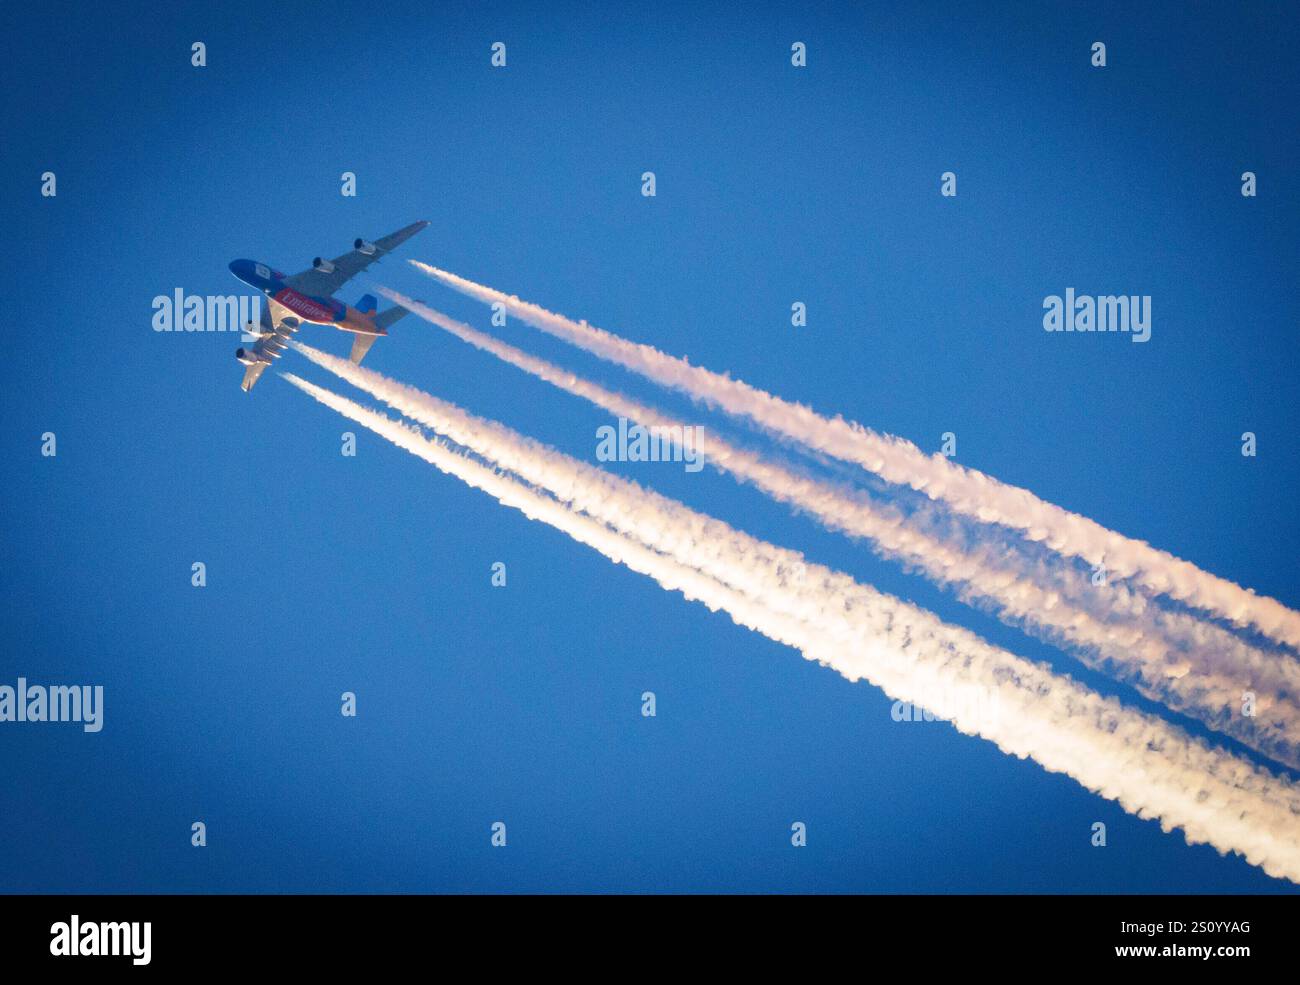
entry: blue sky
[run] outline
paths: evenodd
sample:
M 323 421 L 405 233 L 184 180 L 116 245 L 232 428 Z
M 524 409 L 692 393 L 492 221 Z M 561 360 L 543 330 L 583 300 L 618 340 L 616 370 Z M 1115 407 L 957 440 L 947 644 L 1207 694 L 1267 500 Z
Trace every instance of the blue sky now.
M 1224 858 L 945 725 L 892 723 L 887 699 L 606 561 L 362 432 L 355 459 L 338 454 L 345 423 L 271 375 L 243 395 L 233 334 L 157 334 L 149 327 L 154 295 L 235 293 L 227 262 L 249 255 L 291 272 L 423 217 L 431 228 L 340 295 L 349 303 L 380 282 L 485 328 L 487 311 L 421 277 L 403 258 L 425 260 L 931 449 L 955 431 L 959 460 L 1292 605 L 1300 604 L 1295 456 L 1297 253 L 1295 13 L 1278 6 L 1060 4 L 1034 12 L 937 5 L 657 5 L 654 10 L 522 5 L 228 5 L 219 8 L 7 10 L 4 184 L 10 242 L 9 351 L 3 397 L 4 499 L 0 678 L 104 684 L 103 732 L 26 725 L 0 728 L 0 891 L 1287 891 L 1239 858 Z M 624 473 L 1137 703 L 1132 693 L 716 473 L 627 464 Z M 590 460 L 604 416 L 409 317 L 371 351 L 367 364 Z M 1152 341 L 1043 333 L 1041 299 L 1065 291 L 1152 295 Z M 505 337 L 637 395 L 683 404 L 518 325 Z M 350 339 L 319 327 L 306 340 L 343 355 Z M 343 390 L 292 353 L 284 367 Z M 192 821 L 207 822 L 209 847 L 189 847 Z M 657 692 L 659 716 L 639 716 L 641 691 Z M 790 848 L 793 820 L 808 823 L 808 848 Z M 1258 173 L 1258 198 L 1239 195 L 1242 171 Z M 808 303 L 808 327 L 789 326 L 793 300 Z M 508 823 L 508 848 L 488 845 L 495 820 Z M 808 44 L 808 68 L 790 66 L 791 42 Z M 1094 40 L 1108 44 L 1107 68 L 1088 65 Z M 345 690 L 358 693 L 358 718 L 338 714 Z M 958 197 L 940 197 L 939 175 L 957 173 Z M 43 171 L 57 173 L 58 197 L 39 196 Z M 1105 850 L 1088 845 L 1095 820 L 1110 830 Z M 1245 430 L 1258 434 L 1258 458 L 1238 453 Z M 358 196 L 339 195 L 341 172 L 357 174 Z M 190 587 L 193 561 L 207 564 L 208 587 Z M 496 40 L 508 44 L 507 68 L 488 64 Z M 44 431 L 57 433 L 58 457 L 40 457 Z M 190 66 L 191 42 L 207 44 L 207 67 Z M 639 195 L 644 170 L 657 173 L 657 197 Z M 508 587 L 490 586 L 494 561 L 507 563 Z

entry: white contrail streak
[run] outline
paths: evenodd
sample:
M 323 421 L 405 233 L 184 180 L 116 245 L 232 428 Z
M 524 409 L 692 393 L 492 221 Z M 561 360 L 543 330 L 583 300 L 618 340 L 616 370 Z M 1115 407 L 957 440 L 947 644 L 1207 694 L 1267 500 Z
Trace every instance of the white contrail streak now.
M 1190 715 L 1284 763 L 1300 769 L 1295 739 L 1300 711 L 1288 696 L 1300 694 L 1300 665 L 1262 653 L 1221 628 L 1182 613 L 1170 613 L 1140 597 L 1128 600 L 1127 611 L 1117 611 L 1109 597 L 1127 590 L 1112 585 L 1099 594 L 1078 572 L 1051 570 L 1041 562 L 1026 574 L 1024 559 L 1000 560 L 992 550 L 968 551 L 914 528 L 896 509 L 876 503 L 854 490 L 833 486 L 788 470 L 715 437 L 708 439 L 706 460 L 781 501 L 807 511 L 829 528 L 871 540 L 877 550 L 954 589 L 963 601 L 991 609 L 1001 618 L 1055 644 L 1069 645 L 1089 666 L 1111 672 L 1134 684 L 1143 694 Z M 378 292 L 464 341 L 616 415 L 681 434 L 685 423 L 592 383 L 385 287 Z M 423 397 L 427 407 L 445 412 L 447 406 L 424 394 L 332 356 L 299 346 L 300 351 L 327 369 L 409 415 Z M 1257 694 L 1254 716 L 1234 714 L 1247 690 Z
M 1093 565 L 1104 564 L 1112 576 L 1135 579 L 1151 591 L 1169 596 L 1242 626 L 1251 626 L 1278 642 L 1300 648 L 1300 613 L 1138 540 L 1111 531 L 1092 520 L 1043 501 L 1031 493 L 955 463 L 943 455 L 928 456 L 907 440 L 877 433 L 840 417 L 826 418 L 804 405 L 787 401 L 733 378 L 694 365 L 644 344 L 635 343 L 419 261 L 410 261 L 416 268 L 464 294 L 489 304 L 499 304 L 523 321 L 618 365 L 735 415 L 745 417 L 769 431 L 835 457 L 858 464 L 892 483 L 907 485 L 965 515 L 1021 531 L 1024 536 L 1067 556 L 1079 557 Z
M 494 444 L 510 429 L 463 413 L 460 431 L 478 454 L 498 449 L 506 459 L 532 448 L 540 459 L 522 463 L 553 484 L 555 494 L 617 520 L 622 534 L 420 434 L 417 430 L 286 373 L 286 378 L 317 400 L 452 475 L 536 519 L 540 519 L 663 585 L 728 613 L 739 623 L 803 651 L 806 657 L 830 665 L 851 680 L 866 679 L 898 699 L 925 706 L 964 733 L 986 737 L 1012 756 L 1031 757 L 1050 771 L 1062 772 L 1141 817 L 1158 818 L 1165 831 L 1181 827 L 1188 841 L 1238 853 L 1273 876 L 1300 882 L 1300 800 L 1291 783 L 1222 750 L 1217 750 L 1159 718 L 1129 709 L 1039 665 L 992 647 L 964 629 L 944 625 L 936 617 L 726 525 L 620 480 L 605 491 L 620 490 L 618 503 L 593 502 L 587 483 L 570 483 L 560 453 L 518 437 L 516 449 Z M 970 709 L 987 708 L 989 695 L 995 695 L 999 714 L 972 713 Z

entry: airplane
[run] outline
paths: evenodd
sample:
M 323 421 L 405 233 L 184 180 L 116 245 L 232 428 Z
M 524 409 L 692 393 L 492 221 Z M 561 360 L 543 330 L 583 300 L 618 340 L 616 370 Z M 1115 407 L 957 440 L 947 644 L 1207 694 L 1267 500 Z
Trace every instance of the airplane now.
M 267 305 L 261 312 L 261 327 L 249 322 L 245 330 L 257 340 L 250 348 L 237 348 L 236 357 L 246 368 L 241 387 L 244 392 L 251 390 L 266 367 L 284 351 L 287 341 L 302 323 L 330 325 L 355 335 L 349 359 L 358 365 L 377 338 L 387 334 L 387 328 L 409 312 L 399 305 L 378 314 L 376 297 L 367 293 L 352 307 L 332 296 L 345 283 L 429 225 L 429 221 L 418 221 L 372 243 L 361 238 L 355 239 L 353 251 L 331 260 L 315 257 L 311 269 L 290 277 L 258 261 L 243 259 L 233 260 L 228 267 L 238 279 L 262 292 L 267 297 Z

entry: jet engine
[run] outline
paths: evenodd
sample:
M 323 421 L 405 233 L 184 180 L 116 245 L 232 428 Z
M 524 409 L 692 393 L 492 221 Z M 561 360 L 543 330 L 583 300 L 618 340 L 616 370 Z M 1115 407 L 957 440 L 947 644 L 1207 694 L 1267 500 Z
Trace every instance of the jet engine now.
M 320 257 L 316 257 L 313 261 L 313 267 L 323 273 L 328 274 L 334 272 L 335 266 L 333 263 Z
M 367 256 L 372 256 L 377 253 L 377 249 L 376 245 L 363 239 L 358 238 L 354 242 L 354 248 Z
M 238 361 L 246 366 L 252 366 L 262 361 L 257 355 L 241 347 L 236 350 L 236 356 Z

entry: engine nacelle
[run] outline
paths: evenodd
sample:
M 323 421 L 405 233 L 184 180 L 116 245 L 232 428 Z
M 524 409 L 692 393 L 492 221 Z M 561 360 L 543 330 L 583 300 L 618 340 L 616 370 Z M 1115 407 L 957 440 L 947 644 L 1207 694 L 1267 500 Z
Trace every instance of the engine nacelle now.
M 372 256 L 377 253 L 377 249 L 376 245 L 368 241 L 359 238 L 354 241 L 354 248 L 367 256 Z
M 246 366 L 252 366 L 262 361 L 257 355 L 241 347 L 236 350 L 236 357 L 239 362 Z
M 320 257 L 316 257 L 313 261 L 313 267 L 317 270 L 327 274 L 334 272 L 335 266 L 333 263 Z

